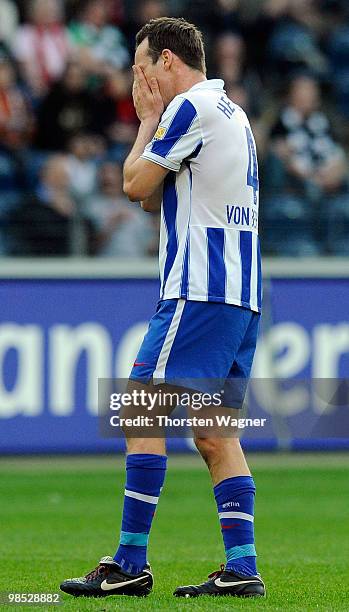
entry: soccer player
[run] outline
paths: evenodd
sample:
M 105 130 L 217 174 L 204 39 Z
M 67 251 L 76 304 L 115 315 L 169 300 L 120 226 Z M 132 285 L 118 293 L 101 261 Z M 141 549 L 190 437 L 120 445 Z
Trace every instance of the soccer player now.
M 258 171 L 255 145 L 249 122 L 244 112 L 227 97 L 221 79 L 207 80 L 202 36 L 195 26 L 178 18 L 160 18 L 151 21 L 140 30 L 136 39 L 133 98 L 140 123 L 137 139 L 124 167 L 124 189 L 131 201 L 140 201 L 145 211 L 161 210 L 160 262 L 161 296 L 157 310 L 151 321 L 130 377 L 136 387 L 150 389 L 157 379 L 165 383 L 188 378 L 248 381 L 255 350 L 261 304 L 261 271 L 258 232 Z M 129 438 L 126 465 L 127 474 L 120 542 L 114 557 L 103 557 L 98 566 L 84 577 L 64 581 L 60 589 L 75 596 L 146 595 L 152 590 L 153 578 L 147 559 L 147 545 L 153 517 L 163 484 L 166 470 L 166 454 L 164 438 Z M 256 551 L 254 541 L 254 508 L 255 486 L 237 437 L 205 436 L 196 435 L 195 442 L 211 473 L 226 555 L 226 564 L 201 584 L 177 587 L 174 596 L 195 597 L 199 595 L 264 596 L 265 587 L 256 567 Z M 247 384 L 237 384 L 236 408 L 241 408 Z

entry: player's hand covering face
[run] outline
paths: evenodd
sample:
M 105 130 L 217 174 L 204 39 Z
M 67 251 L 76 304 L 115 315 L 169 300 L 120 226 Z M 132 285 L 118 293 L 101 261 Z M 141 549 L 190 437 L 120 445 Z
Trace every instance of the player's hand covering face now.
M 135 109 L 138 117 L 141 122 L 150 120 L 157 124 L 164 111 L 164 103 L 159 88 L 157 79 L 153 77 L 148 82 L 142 69 L 138 66 L 134 65 L 133 68 L 134 77 L 133 90 L 133 100 Z

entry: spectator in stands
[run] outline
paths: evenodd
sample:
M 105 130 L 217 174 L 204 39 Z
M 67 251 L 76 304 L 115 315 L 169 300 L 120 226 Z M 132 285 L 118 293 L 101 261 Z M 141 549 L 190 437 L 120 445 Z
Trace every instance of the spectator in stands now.
M 282 163 L 286 171 L 290 187 L 306 195 L 312 192 L 314 187 L 316 192 L 327 194 L 336 192 L 342 188 L 346 178 L 346 161 L 343 149 L 336 141 L 331 131 L 329 119 L 321 109 L 321 95 L 319 85 L 315 78 L 308 75 L 300 75 L 292 79 L 289 89 L 286 105 L 282 110 L 272 132 L 273 152 Z
M 114 71 L 107 84 L 106 91 L 108 102 L 108 112 L 105 113 L 105 117 L 109 116 L 109 126 L 107 132 L 110 141 L 111 155 L 118 161 L 123 162 L 129 151 L 136 137 L 139 122 L 134 108 L 132 96 L 132 76 L 130 71 Z
M 248 3 L 243 3 L 238 0 L 213 0 L 213 3 L 205 3 L 210 6 L 212 13 L 211 18 L 214 14 L 214 19 L 213 24 L 217 32 L 218 31 L 239 31 L 240 23 L 240 15 L 244 10 L 245 7 L 247 11 L 251 8 Z
M 207 52 L 206 55 L 207 66 L 209 70 L 213 67 L 211 62 L 212 48 L 218 33 L 229 30 L 238 31 L 237 20 L 237 7 L 239 0 L 190 0 L 192 1 L 183 3 L 183 9 L 179 12 L 181 16 L 198 26 L 204 35 Z
M 225 82 L 227 86 L 240 82 L 243 75 L 244 61 L 245 47 L 243 38 L 240 34 L 231 32 L 225 32 L 217 37 L 215 45 L 216 71 Z
M 105 0 L 86 0 L 78 19 L 69 25 L 69 35 L 71 43 L 75 49 L 78 58 L 84 68 L 92 75 L 96 77 L 104 76 L 108 76 L 113 68 L 123 68 L 129 64 L 130 59 L 123 36 L 120 30 L 107 22 L 108 14 L 108 8 Z
M 328 60 L 320 49 L 319 40 L 321 32 L 321 16 L 318 5 L 312 0 L 289 0 L 286 12 L 283 18 L 276 21 L 275 26 L 271 34 L 268 45 L 269 57 L 274 77 L 283 77 L 298 69 L 309 69 L 320 78 L 326 78 L 328 70 Z
M 140 28 L 151 19 L 173 14 L 169 8 L 169 4 L 167 0 L 128 0 L 127 5 L 127 11 L 125 11 L 125 21 L 123 25 L 123 30 L 126 36 L 130 53 L 134 53 L 135 37 Z M 178 4 L 177 0 L 174 2 Z
M 12 210 L 19 204 L 22 194 L 27 186 L 25 164 L 27 153 L 27 146 L 30 142 L 34 125 L 33 116 L 29 101 L 18 85 L 14 68 L 8 57 L 0 57 L 0 224 L 4 221 Z
M 69 141 L 73 135 L 82 131 L 86 132 L 96 127 L 96 122 L 103 120 L 95 107 L 95 99 L 93 94 L 87 87 L 85 70 L 75 61 L 68 64 L 61 80 L 55 83 L 42 102 L 38 111 L 38 130 L 36 142 L 38 148 L 45 150 L 65 150 Z
M 48 90 L 53 81 L 61 77 L 70 53 L 68 39 L 63 21 L 62 4 L 57 0 L 32 0 L 29 3 L 28 16 L 29 21 L 18 29 L 14 39 L 13 52 L 19 63 L 23 77 L 27 83 L 34 98 L 41 98 Z
M 108 18 L 108 22 L 118 26 L 122 24 L 124 20 L 126 7 L 123 5 L 125 4 L 124 0 L 105 0 L 106 4 Z
M 248 55 L 249 64 L 255 69 L 264 83 L 268 83 L 274 78 L 274 74 L 272 73 L 270 64 L 274 57 L 270 55 L 269 47 L 270 41 L 277 27 L 286 20 L 288 14 L 289 0 L 265 0 L 254 6 L 254 18 L 249 20 L 243 24 L 243 33 Z
M 18 85 L 14 68 L 9 59 L 5 57 L 0 58 L 0 147 L 9 150 L 24 148 L 28 143 L 32 134 L 33 128 L 33 116 L 29 101 L 25 96 Z
M 68 159 L 68 169 L 70 180 L 70 191 L 76 200 L 82 201 L 95 191 L 97 170 L 97 159 L 100 153 L 104 153 L 104 146 L 99 142 L 99 138 L 90 134 L 81 132 L 71 138 L 68 148 L 69 152 Z M 102 146 L 102 150 L 100 150 L 100 146 Z
M 332 134 L 328 117 L 321 109 L 321 96 L 318 82 L 314 77 L 304 74 L 293 78 L 290 85 L 286 102 L 271 133 L 271 152 L 265 168 L 264 193 L 269 195 L 265 199 L 263 208 L 265 220 L 264 228 L 273 252 L 277 254 L 292 255 L 316 255 L 325 237 L 320 222 L 324 217 L 326 209 L 336 196 L 346 193 L 346 158 L 343 150 Z
M 87 200 L 85 211 L 95 226 L 97 233 L 97 253 L 102 256 L 139 257 L 148 254 L 148 249 L 154 240 L 154 229 L 150 220 L 151 215 L 146 215 L 137 205 L 129 203 L 122 190 L 122 167 L 116 163 L 106 162 L 101 166 L 99 174 L 99 184 L 97 192 Z
M 139 7 L 138 9 L 139 21 L 140 25 L 143 25 L 152 19 L 155 19 L 166 15 L 166 13 L 168 10 L 168 2 L 165 0 L 144 0 L 138 3 Z
M 87 221 L 78 209 L 75 202 L 70 193 L 70 179 L 67 160 L 65 156 L 58 154 L 50 157 L 42 169 L 40 181 L 35 193 L 26 200 L 25 204 L 13 214 L 10 220 L 12 228 L 13 239 L 12 254 L 17 255 L 51 255 L 85 254 L 90 252 L 93 236 L 91 223 Z
M 250 115 L 255 116 L 260 113 L 260 106 L 262 102 L 261 89 L 261 84 L 257 74 L 250 69 L 247 69 L 245 63 L 245 56 L 246 52 L 244 40 L 240 34 L 231 32 L 225 32 L 217 37 L 215 45 L 215 74 L 220 76 L 224 81 L 228 95 Z

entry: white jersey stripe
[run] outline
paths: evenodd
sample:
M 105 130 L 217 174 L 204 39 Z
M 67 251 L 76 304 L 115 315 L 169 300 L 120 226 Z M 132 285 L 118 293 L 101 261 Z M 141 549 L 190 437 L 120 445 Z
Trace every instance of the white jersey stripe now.
M 254 518 L 253 515 L 241 512 L 237 512 L 231 511 L 233 512 L 221 512 L 219 513 L 219 517 L 220 519 L 229 518 L 238 518 L 244 520 L 251 521 L 249 522 L 254 522 Z
M 168 236 L 166 224 L 163 207 L 161 208 L 160 227 L 160 232 L 159 255 L 159 260 L 160 282 L 160 296 L 163 292 L 164 276 L 164 270 L 166 261 Z
M 159 497 L 152 496 L 132 491 L 125 489 L 125 496 L 139 500 L 148 503 L 152 504 L 156 504 L 158 503 Z
M 171 348 L 175 338 L 180 322 L 186 301 L 180 298 L 177 303 L 176 309 L 170 325 L 165 339 L 160 353 L 158 359 L 157 363 L 156 368 L 153 374 L 153 379 L 164 380 L 167 361 L 170 353 Z
M 190 229 L 189 246 L 190 250 L 189 271 L 189 280 L 190 278 L 188 297 L 189 300 L 207 300 L 208 286 L 208 260 L 207 237 L 206 228 L 199 226 L 191 226 Z
M 225 231 L 225 252 L 226 274 L 226 299 L 228 303 L 236 296 L 241 296 L 241 260 L 239 250 L 239 232 L 231 229 Z
M 258 307 L 258 297 L 257 293 L 258 287 L 257 288 L 258 276 L 258 237 L 256 234 L 252 234 L 252 251 L 251 270 L 250 293 L 251 298 L 250 299 L 251 308 L 257 311 Z

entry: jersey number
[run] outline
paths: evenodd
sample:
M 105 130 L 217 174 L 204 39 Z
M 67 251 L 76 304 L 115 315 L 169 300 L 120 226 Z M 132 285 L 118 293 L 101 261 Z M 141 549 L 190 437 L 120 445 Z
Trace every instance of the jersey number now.
M 254 198 L 254 204 L 256 205 L 258 201 L 259 182 L 258 173 L 258 164 L 257 160 L 256 149 L 252 133 L 249 127 L 245 127 L 246 131 L 248 149 L 249 157 L 249 162 L 247 174 L 247 185 L 253 188 Z

